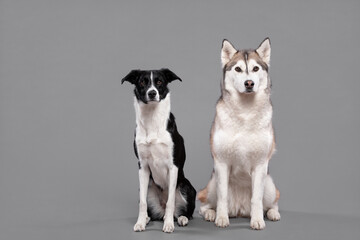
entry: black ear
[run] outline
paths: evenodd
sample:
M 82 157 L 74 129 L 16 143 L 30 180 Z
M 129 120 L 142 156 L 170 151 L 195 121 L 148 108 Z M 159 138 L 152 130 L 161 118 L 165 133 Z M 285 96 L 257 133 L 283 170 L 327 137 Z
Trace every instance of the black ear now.
M 141 71 L 139 70 L 133 70 L 125 76 L 121 81 L 121 84 L 123 84 L 125 80 L 126 81 L 130 82 L 131 84 L 135 84 L 140 75 Z
M 166 68 L 163 68 L 159 70 L 164 74 L 164 75 L 167 81 L 170 82 L 175 81 L 173 80 L 178 80 L 182 81 L 177 75 L 170 70 Z

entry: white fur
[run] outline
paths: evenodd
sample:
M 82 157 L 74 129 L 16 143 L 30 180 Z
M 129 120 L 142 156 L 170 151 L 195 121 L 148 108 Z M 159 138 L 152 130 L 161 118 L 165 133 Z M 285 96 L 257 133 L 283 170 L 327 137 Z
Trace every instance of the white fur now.
M 158 102 L 159 102 L 160 98 L 159 93 L 157 89 L 154 85 L 153 73 L 151 70 L 150 75 L 151 87 L 147 90 L 146 95 L 146 100 L 149 101 L 150 101 L 148 94 L 150 91 L 154 90 L 156 92 L 156 96 L 154 100 Z
M 175 203 L 180 205 L 186 203 L 184 198 L 181 193 L 176 191 L 178 169 L 173 163 L 173 143 L 170 134 L 167 130 L 167 124 L 170 112 L 170 92 L 165 98 L 159 102 L 150 102 L 146 104 L 135 99 L 134 103 L 136 116 L 136 136 L 135 140 L 137 147 L 138 154 L 141 167 L 139 170 L 140 194 L 139 216 L 137 222 L 134 227 L 134 231 L 141 231 L 145 230 L 147 215 L 147 206 L 146 197 L 149 180 L 149 174 L 151 170 L 153 181 L 168 193 L 166 199 L 167 199 L 165 211 L 163 232 L 173 232 L 174 228 L 174 223 L 175 207 Z M 151 204 L 156 204 L 158 197 L 154 194 L 158 193 L 150 187 L 147 201 Z M 159 212 L 163 211 L 161 205 L 153 205 Z M 180 223 L 185 224 L 184 218 Z
M 231 70 L 226 72 L 226 85 L 225 83 L 226 90 L 235 90 L 241 93 L 244 93 L 246 89 L 245 86 L 245 81 L 252 80 L 254 83 L 253 92 L 257 92 L 267 87 L 267 74 L 265 70 L 260 67 L 253 58 L 248 60 L 247 64 L 242 60 L 238 61 L 238 63 L 233 66 Z M 242 68 L 242 72 L 235 71 L 236 66 Z M 259 71 L 255 72 L 253 70 L 255 66 L 259 67 Z
M 229 71 L 225 72 L 225 90 L 222 97 L 216 107 L 216 115 L 212 131 L 212 149 L 214 160 L 214 173 L 207 186 L 207 199 L 200 208 L 200 213 L 207 221 L 214 221 L 215 208 L 216 212 L 215 224 L 220 227 L 225 227 L 229 225 L 229 218 L 238 216 L 251 217 L 250 226 L 254 229 L 262 229 L 266 226 L 263 217 L 263 211 L 269 210 L 267 215 L 270 220 L 280 220 L 276 198 L 276 189 L 271 177 L 267 175 L 268 163 L 273 146 L 272 109 L 268 87 L 269 82 L 267 72 L 260 67 L 258 72 L 251 71 L 257 64 L 255 60 L 249 59 L 247 63 L 249 70 L 240 74 L 233 69 L 238 65 L 244 70 L 245 63 L 241 60 Z M 246 79 L 252 79 L 257 87 L 255 93 L 245 95 L 241 86 Z
M 177 220 L 179 226 L 186 226 L 187 225 L 189 220 L 188 219 L 186 216 L 180 216 Z

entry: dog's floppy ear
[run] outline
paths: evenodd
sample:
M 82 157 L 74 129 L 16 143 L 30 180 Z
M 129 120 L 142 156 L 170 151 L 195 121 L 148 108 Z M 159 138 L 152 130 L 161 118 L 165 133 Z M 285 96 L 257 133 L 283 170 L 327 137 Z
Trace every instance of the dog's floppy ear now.
M 227 64 L 237 51 L 230 42 L 226 39 L 224 39 L 222 44 L 221 55 L 221 59 L 222 67 L 223 67 Z
M 256 50 L 256 51 L 259 55 L 262 60 L 263 61 L 269 66 L 270 61 L 271 47 L 270 39 L 269 38 L 265 38 L 263 41 Z
M 131 72 L 129 73 L 121 80 L 121 84 L 123 84 L 125 80 L 126 81 L 130 82 L 131 84 L 135 84 L 136 82 L 136 81 L 140 75 L 141 71 L 139 70 L 131 70 L 133 71 L 129 71 Z
M 175 81 L 173 80 L 178 80 L 182 81 L 177 75 L 170 70 L 166 68 L 163 68 L 159 70 L 164 74 L 164 75 L 167 81 L 170 82 Z

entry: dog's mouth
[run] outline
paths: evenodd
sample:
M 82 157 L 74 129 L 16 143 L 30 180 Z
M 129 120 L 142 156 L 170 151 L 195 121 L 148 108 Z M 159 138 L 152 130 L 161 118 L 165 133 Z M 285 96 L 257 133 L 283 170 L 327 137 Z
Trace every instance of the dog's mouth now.
M 244 93 L 247 94 L 249 94 L 256 93 L 252 90 L 254 89 L 246 89 Z
M 155 99 L 149 99 L 148 98 L 147 103 L 153 104 L 154 103 L 160 102 L 158 100 L 154 98 Z

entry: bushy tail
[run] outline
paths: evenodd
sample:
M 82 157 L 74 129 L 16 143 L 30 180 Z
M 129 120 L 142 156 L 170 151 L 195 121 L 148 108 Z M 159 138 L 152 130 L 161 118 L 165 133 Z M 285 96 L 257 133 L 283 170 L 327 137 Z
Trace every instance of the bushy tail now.
M 200 202 L 205 203 L 207 202 L 207 199 L 208 191 L 206 186 L 205 188 L 199 191 L 197 195 L 197 198 Z

